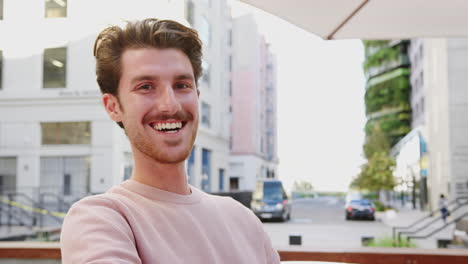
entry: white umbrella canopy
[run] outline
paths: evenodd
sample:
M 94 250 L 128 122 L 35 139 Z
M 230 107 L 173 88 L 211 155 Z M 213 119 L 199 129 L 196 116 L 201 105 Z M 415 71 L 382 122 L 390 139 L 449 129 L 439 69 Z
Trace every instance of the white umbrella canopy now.
M 468 37 L 468 0 L 241 0 L 241 1 L 268 12 L 294 24 L 325 39 L 343 39 L 348 38 L 371 39 L 399 39 L 419 37 Z

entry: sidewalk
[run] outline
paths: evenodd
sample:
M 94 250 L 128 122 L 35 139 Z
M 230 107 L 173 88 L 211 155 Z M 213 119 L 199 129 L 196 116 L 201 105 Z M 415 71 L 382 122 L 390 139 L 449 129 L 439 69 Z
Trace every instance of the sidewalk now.
M 399 208 L 398 211 L 391 210 L 384 212 L 377 212 L 376 215 L 377 220 L 391 227 L 396 226 L 407 226 L 411 224 L 417 220 L 422 218 L 428 214 L 428 212 L 424 212 L 419 210 L 404 208 Z
M 403 227 L 408 226 L 412 224 L 416 221 L 423 218 L 430 213 L 426 211 L 421 211 L 417 209 L 409 209 L 404 207 L 397 210 L 399 211 L 391 210 L 384 212 L 380 212 L 376 213 L 377 222 L 379 221 L 390 227 Z M 437 248 L 437 240 L 442 239 L 452 239 L 454 229 L 454 225 L 451 225 L 429 237 L 425 239 L 414 239 L 413 242 L 420 248 L 425 248 L 432 249 Z M 413 234 L 416 235 L 424 235 L 428 234 L 443 225 L 442 220 L 436 222 L 432 225 L 425 229 L 420 232 Z M 430 220 L 426 220 L 417 225 L 410 230 L 415 230 L 415 228 L 420 227 L 428 222 Z

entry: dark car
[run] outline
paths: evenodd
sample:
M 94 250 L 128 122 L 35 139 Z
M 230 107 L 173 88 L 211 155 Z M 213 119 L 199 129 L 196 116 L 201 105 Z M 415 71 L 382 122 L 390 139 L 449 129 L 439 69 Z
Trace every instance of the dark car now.
M 361 199 L 359 200 L 352 200 L 347 203 L 345 207 L 346 220 L 355 219 L 364 219 L 375 220 L 375 207 L 371 201 L 365 199 Z
M 291 206 L 288 197 L 285 192 L 281 181 L 275 180 L 269 180 L 267 181 L 261 181 L 257 182 L 256 188 L 252 195 L 251 209 L 261 220 L 270 219 L 275 219 L 285 221 L 290 219 L 291 210 Z

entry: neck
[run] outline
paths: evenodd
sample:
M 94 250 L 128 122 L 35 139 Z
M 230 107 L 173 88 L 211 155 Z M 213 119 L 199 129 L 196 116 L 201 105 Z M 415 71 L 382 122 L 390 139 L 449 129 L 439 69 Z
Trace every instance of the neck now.
M 190 187 L 188 186 L 184 161 L 179 163 L 169 164 L 160 163 L 138 151 L 134 151 L 134 167 L 131 179 L 152 187 L 179 194 L 186 195 L 191 193 Z

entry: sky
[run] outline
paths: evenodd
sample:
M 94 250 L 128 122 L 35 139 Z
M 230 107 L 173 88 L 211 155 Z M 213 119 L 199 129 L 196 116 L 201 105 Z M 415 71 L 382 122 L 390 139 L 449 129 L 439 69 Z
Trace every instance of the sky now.
M 278 171 L 280 179 L 289 191 L 295 181 L 305 180 L 310 182 L 316 191 L 346 191 L 352 178 L 359 173 L 359 168 L 364 162 L 362 151 L 365 121 L 364 106 L 365 79 L 362 67 L 364 56 L 363 46 L 361 40 L 340 40 L 326 41 L 287 22 L 265 12 L 236 1 L 231 1 L 233 18 L 250 12 L 254 15 L 260 32 L 271 46 L 271 51 L 277 56 L 278 118 L 278 154 L 280 161 Z

